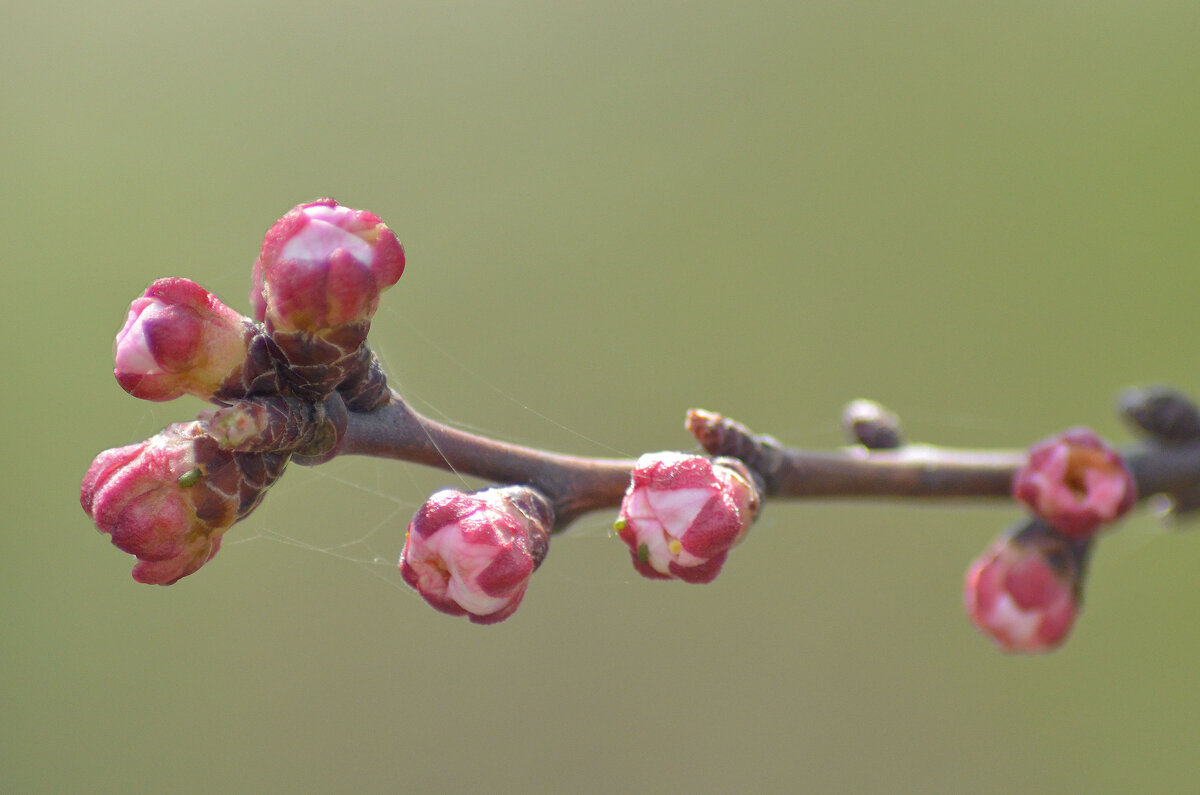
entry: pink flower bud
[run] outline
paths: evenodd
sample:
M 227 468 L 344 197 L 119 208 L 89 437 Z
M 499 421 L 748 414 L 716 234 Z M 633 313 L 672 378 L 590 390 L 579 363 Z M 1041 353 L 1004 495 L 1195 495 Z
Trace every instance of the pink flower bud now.
M 508 618 L 519 607 L 531 576 L 547 553 L 553 514 L 548 500 L 528 487 L 514 486 L 467 493 L 446 489 L 435 494 L 421 507 L 410 524 L 400 562 L 401 577 L 437 610 L 452 615 L 468 615 L 472 623 L 492 624 Z
M 1095 532 L 1102 524 L 1110 522 L 1127 512 L 1137 501 L 1137 486 L 1119 454 L 1088 428 L 1075 428 L 1033 446 L 1026 464 L 1017 472 L 1013 484 L 1013 494 L 1036 514 L 1072 538 L 1084 538 Z
M 964 602 L 970 620 L 1005 652 L 1034 653 L 1052 650 L 1062 643 L 1070 632 L 1079 609 L 1082 574 L 1090 542 L 1069 539 L 1048 526 L 1035 522 L 1020 533 L 1000 539 L 967 570 L 964 585 Z
M 397 282 L 405 267 L 404 253 L 396 236 L 375 214 L 341 206 L 331 199 L 322 199 L 295 207 L 273 225 L 267 233 L 253 273 L 254 285 L 251 296 L 257 320 L 266 320 L 272 331 L 328 335 L 330 331 L 349 324 L 369 322 L 376 309 L 380 293 Z
M 701 456 L 669 452 L 643 455 L 633 468 L 631 484 L 625 495 L 615 527 L 619 536 L 630 548 L 634 566 L 643 576 L 654 579 L 678 579 L 691 583 L 709 583 L 719 574 L 729 550 L 741 540 L 757 514 L 760 498 L 746 468 L 736 459 L 711 460 Z
M 287 456 L 236 454 L 218 449 L 215 441 L 205 435 L 202 422 L 175 423 L 145 442 L 102 452 L 88 470 L 81 487 L 81 504 L 101 532 L 111 535 L 112 544 L 138 558 L 132 577 L 139 582 L 168 585 L 197 570 L 217 553 L 223 533 L 259 503 L 267 487 L 281 474 Z
M 168 278 L 155 281 L 131 306 L 124 326 L 116 337 L 114 374 L 122 387 L 135 397 L 157 401 L 171 400 L 186 393 L 209 399 L 225 385 L 240 378 L 256 330 L 252 321 L 223 304 L 213 295 L 188 279 Z

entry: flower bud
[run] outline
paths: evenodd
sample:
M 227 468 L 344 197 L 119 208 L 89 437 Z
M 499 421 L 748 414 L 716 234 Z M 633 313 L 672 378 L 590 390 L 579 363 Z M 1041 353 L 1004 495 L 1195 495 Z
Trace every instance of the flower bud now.
M 1052 650 L 1063 642 L 1071 630 L 1079 609 L 1083 574 L 1091 539 L 1073 540 L 1040 521 L 1035 520 L 1017 532 L 1000 539 L 968 569 L 964 583 L 964 603 L 970 620 L 1002 650 L 1017 653 L 1034 653 Z
M 171 400 L 187 393 L 206 399 L 245 390 L 244 375 L 252 379 L 276 366 L 256 342 L 256 337 L 262 333 L 251 320 L 237 313 L 196 283 L 179 277 L 156 280 L 131 306 L 125 324 L 115 339 L 115 376 L 122 387 L 135 397 L 157 401 Z
M 758 491 L 745 467 L 735 459 L 709 459 L 701 456 L 667 452 L 643 455 L 633 468 L 631 484 L 625 495 L 615 529 L 630 549 L 634 566 L 643 576 L 654 579 L 678 579 L 691 583 L 709 583 L 718 575 L 730 549 L 742 539 L 756 515 L 759 505 Z
M 468 615 L 473 623 L 490 624 L 505 620 L 518 608 L 531 576 L 547 554 L 553 511 L 547 499 L 529 487 L 513 486 L 466 493 L 447 489 L 434 494 L 419 510 L 410 523 L 399 566 L 403 579 L 437 610 L 452 615 Z
M 267 231 L 253 274 L 254 286 L 250 296 L 258 320 L 268 320 L 274 330 L 319 333 L 350 323 L 371 320 L 381 291 L 395 284 L 404 271 L 404 253 L 394 233 L 375 214 L 338 205 L 336 201 L 327 198 L 294 207 Z
M 223 532 L 256 507 L 268 487 L 281 475 L 287 455 L 234 454 L 220 449 L 214 440 L 205 435 L 202 422 L 176 423 L 142 443 L 104 451 L 93 462 L 81 485 L 81 504 L 101 532 L 111 535 L 112 544 L 138 558 L 132 577 L 139 582 L 168 585 L 197 570 L 217 553 Z
M 306 397 L 323 397 L 354 371 L 370 364 L 358 352 L 366 337 L 382 291 L 395 284 L 404 270 L 404 253 L 394 233 L 375 214 L 341 206 L 331 199 L 323 199 L 295 207 L 268 230 L 254 268 L 251 298 L 256 318 L 263 321 L 300 379 L 299 390 Z
M 1088 428 L 1075 428 L 1032 446 L 1027 461 L 1016 474 L 1013 484 L 1014 497 L 1028 506 L 1033 512 L 1072 538 L 1084 538 L 1095 532 L 1102 524 L 1110 522 L 1127 512 L 1137 501 L 1137 485 L 1118 453 Z

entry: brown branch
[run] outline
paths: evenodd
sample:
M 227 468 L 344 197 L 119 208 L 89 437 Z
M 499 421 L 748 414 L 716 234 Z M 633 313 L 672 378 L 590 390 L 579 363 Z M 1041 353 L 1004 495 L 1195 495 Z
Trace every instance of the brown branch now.
M 417 414 L 394 391 L 389 403 L 370 413 L 351 412 L 346 434 L 335 449 L 335 454 L 355 454 L 397 459 L 439 468 L 504 484 L 532 485 L 549 499 L 554 509 L 556 533 L 583 513 L 618 506 L 629 483 L 634 460 L 596 459 L 558 454 L 497 441 L 450 427 Z
M 809 497 L 1012 497 L 1012 479 L 1027 457 L 1024 451 L 965 450 L 925 445 L 904 445 L 896 449 L 870 450 L 862 445 L 826 453 L 785 448 L 771 437 L 753 434 L 739 423 L 711 412 L 692 410 L 688 416 L 688 427 L 710 455 L 732 455 L 745 461 L 763 480 L 768 496 L 796 498 Z M 1200 484 L 1200 439 L 1190 437 L 1183 441 L 1151 441 L 1123 448 L 1120 452 L 1135 480 L 1140 498 L 1166 493 L 1175 500 L 1177 509 L 1191 508 L 1196 503 Z
M 686 424 L 709 455 L 739 457 L 762 481 L 766 496 L 778 498 L 1011 498 L 1012 479 L 1027 455 L 1022 450 L 969 450 L 903 443 L 893 415 L 881 414 L 890 430 L 882 436 L 863 428 L 873 415 L 859 411 L 847 414 L 847 432 L 856 440 L 884 439 L 884 449 L 870 449 L 863 444 L 830 451 L 788 449 L 769 436 L 754 435 L 742 425 L 714 413 L 692 410 Z M 584 512 L 619 507 L 635 461 L 628 459 L 598 459 L 564 455 L 501 442 L 453 428 L 416 413 L 394 391 L 389 402 L 371 413 L 350 412 L 345 434 L 323 460 L 336 455 L 367 455 L 419 463 L 502 484 L 524 484 L 536 488 L 549 499 L 555 510 L 555 532 L 561 531 Z M 1143 498 L 1162 493 L 1170 494 L 1182 511 L 1200 503 L 1200 439 L 1169 443 L 1153 440 L 1121 451 Z

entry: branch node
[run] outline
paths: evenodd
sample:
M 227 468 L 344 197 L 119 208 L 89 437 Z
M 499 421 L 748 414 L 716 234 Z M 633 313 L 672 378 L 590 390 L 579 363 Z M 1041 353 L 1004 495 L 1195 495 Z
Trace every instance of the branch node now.
M 784 447 L 772 437 L 754 434 L 742 424 L 713 412 L 697 409 L 692 409 L 687 412 L 686 427 L 709 454 L 715 457 L 724 456 L 739 459 L 760 478 L 767 493 L 776 492 L 778 474 L 784 463 Z

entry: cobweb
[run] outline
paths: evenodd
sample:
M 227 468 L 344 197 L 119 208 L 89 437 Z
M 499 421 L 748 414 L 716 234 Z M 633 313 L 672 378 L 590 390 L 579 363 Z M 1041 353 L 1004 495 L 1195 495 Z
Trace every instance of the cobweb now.
M 390 586 L 410 594 L 396 570 L 409 520 L 432 493 L 442 487 L 470 491 L 491 485 L 453 470 L 443 471 L 401 461 L 354 456 L 311 467 L 291 465 L 279 483 L 273 486 L 262 506 L 228 532 L 222 545 L 224 555 L 245 544 L 275 544 L 295 548 L 363 571 Z M 529 421 L 518 423 L 526 434 L 513 434 L 513 428 L 490 428 L 467 422 L 444 411 L 437 400 L 428 399 L 404 382 L 403 369 L 391 360 L 388 341 L 373 333 L 371 343 L 382 360 L 391 384 L 415 410 L 430 418 L 469 432 L 532 447 L 544 447 L 544 439 L 537 438 L 539 429 L 554 428 L 578 439 L 585 454 L 632 458 L 637 452 L 624 450 L 555 419 L 550 408 L 530 404 L 492 382 L 479 366 L 467 361 L 471 355 L 449 349 L 395 311 L 387 320 L 407 346 L 420 345 L 460 376 L 465 388 L 492 393 L 497 399 L 515 406 Z M 612 516 L 599 512 L 578 519 L 567 533 L 555 539 L 555 544 L 612 536 Z M 305 516 L 304 522 L 285 527 L 271 517 L 274 512 L 266 509 L 273 500 L 287 499 L 290 513 Z M 329 502 L 354 506 L 340 518 L 324 505 Z M 630 578 L 625 566 L 616 567 L 621 582 Z

